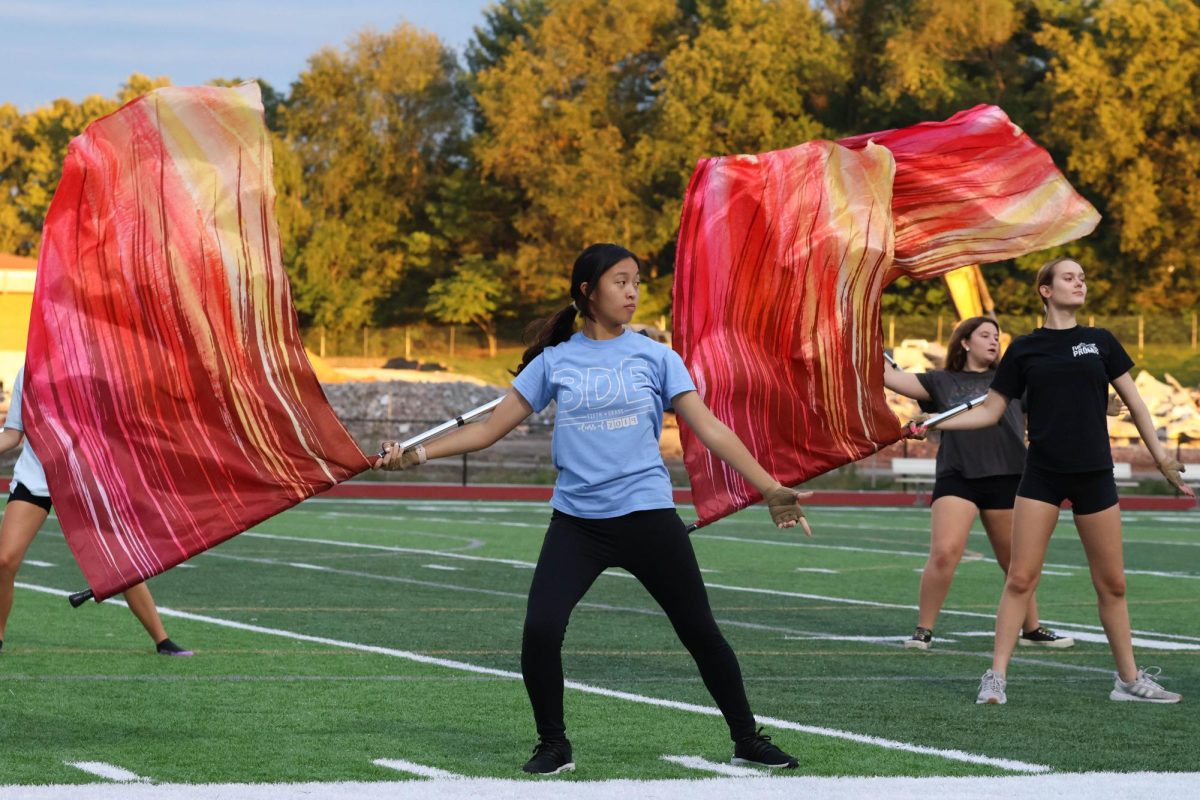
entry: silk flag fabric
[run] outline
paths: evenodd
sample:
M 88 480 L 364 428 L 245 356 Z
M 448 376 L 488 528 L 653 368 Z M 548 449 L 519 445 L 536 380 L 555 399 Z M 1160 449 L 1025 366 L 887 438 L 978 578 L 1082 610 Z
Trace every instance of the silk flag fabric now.
M 274 214 L 271 149 L 257 83 L 231 88 L 168 88 L 158 90 L 95 122 L 69 145 L 61 180 L 47 215 L 36 280 L 26 365 L 26 420 L 29 439 L 46 468 L 55 508 L 66 539 L 98 601 L 122 591 L 365 469 L 370 464 L 332 412 L 305 356 L 280 254 Z
M 1045 152 L 997 107 L 980 106 L 943 121 L 832 141 L 813 141 L 787 150 L 701 160 L 690 181 L 682 214 L 675 269 L 673 338 L 703 398 L 715 415 L 733 429 L 763 466 L 785 485 L 795 485 L 870 454 L 900 438 L 900 423 L 884 404 L 880 300 L 883 289 L 902 274 L 925 281 L 962 266 L 1007 259 L 1083 237 L 1097 225 L 1100 216 L 1068 183 Z M 704 525 L 762 499 L 760 495 L 681 424 L 681 438 L 700 523 Z

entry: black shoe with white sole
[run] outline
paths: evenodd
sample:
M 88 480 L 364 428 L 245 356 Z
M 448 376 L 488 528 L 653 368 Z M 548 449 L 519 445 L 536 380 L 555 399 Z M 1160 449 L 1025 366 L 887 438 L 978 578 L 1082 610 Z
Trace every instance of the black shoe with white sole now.
M 575 764 L 572 760 L 572 749 L 568 740 L 560 741 L 541 741 L 535 746 L 532 757 L 523 765 L 522 770 L 526 773 L 537 775 L 555 775 L 575 770 Z
M 917 626 L 912 636 L 904 642 L 905 649 L 915 649 L 926 650 L 930 648 L 933 638 L 933 630 Z
M 1043 626 L 1039 627 L 1031 631 L 1023 632 L 1017 641 L 1020 646 L 1037 646 L 1055 649 L 1066 649 L 1075 645 L 1075 640 L 1068 636 L 1061 636 Z
M 731 764 L 737 765 L 767 767 L 773 769 L 793 769 L 798 767 L 798 759 L 788 754 L 772 743 L 770 737 L 761 733 L 761 727 L 751 736 L 736 742 Z

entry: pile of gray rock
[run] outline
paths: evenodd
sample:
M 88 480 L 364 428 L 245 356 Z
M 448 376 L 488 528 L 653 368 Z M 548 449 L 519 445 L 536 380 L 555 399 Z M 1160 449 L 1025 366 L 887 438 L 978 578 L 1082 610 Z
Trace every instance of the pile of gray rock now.
M 454 417 L 504 395 L 507 390 L 499 387 L 462 382 L 367 381 L 362 382 L 324 383 L 322 387 L 334 410 L 343 421 L 390 420 L 399 422 L 432 425 Z M 529 425 L 551 424 L 553 418 L 552 407 L 530 418 Z

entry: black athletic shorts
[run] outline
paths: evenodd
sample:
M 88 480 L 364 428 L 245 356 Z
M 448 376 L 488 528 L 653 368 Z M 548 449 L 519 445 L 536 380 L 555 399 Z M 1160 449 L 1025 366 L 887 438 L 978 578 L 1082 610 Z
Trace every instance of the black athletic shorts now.
M 1012 509 L 1021 475 L 1009 475 L 991 476 L 973 479 L 964 477 L 957 472 L 936 476 L 931 502 L 945 496 L 959 497 L 972 503 L 980 510 Z
M 52 505 L 50 496 L 35 495 L 23 484 L 18 482 L 15 487 L 10 493 L 8 500 L 10 503 L 15 500 L 23 501 L 37 506 L 48 512 L 50 512 Z
M 1111 468 L 1101 470 L 1076 473 L 1059 473 L 1043 469 L 1027 463 L 1017 494 L 1023 497 L 1060 506 L 1064 500 L 1071 500 L 1073 514 L 1079 515 L 1092 514 L 1109 508 L 1117 504 L 1118 500 L 1114 477 Z

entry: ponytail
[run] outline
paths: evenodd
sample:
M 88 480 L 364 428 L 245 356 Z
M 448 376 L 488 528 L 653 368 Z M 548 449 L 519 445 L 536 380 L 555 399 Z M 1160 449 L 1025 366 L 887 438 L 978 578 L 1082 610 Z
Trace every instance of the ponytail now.
M 527 341 L 532 336 L 532 343 L 524 352 L 521 361 L 516 370 L 510 371 L 515 377 L 545 349 L 567 341 L 574 332 L 577 311 L 574 302 L 547 319 L 536 320 L 527 327 L 525 333 Z

